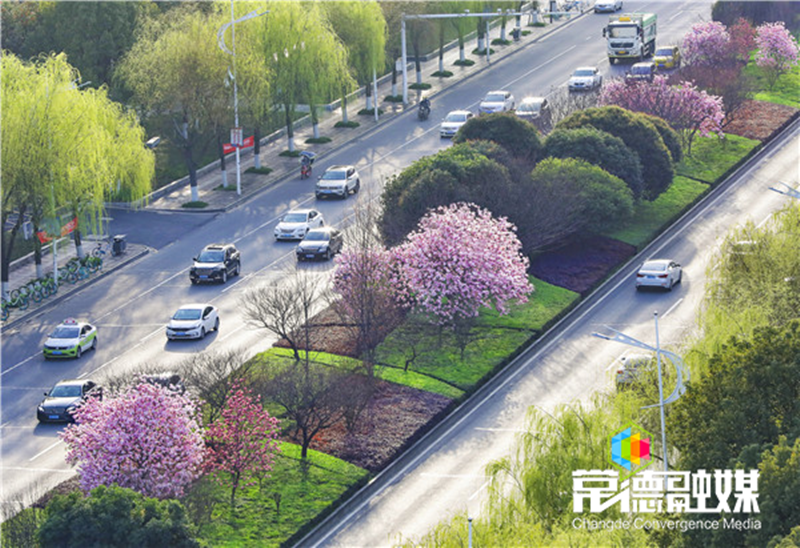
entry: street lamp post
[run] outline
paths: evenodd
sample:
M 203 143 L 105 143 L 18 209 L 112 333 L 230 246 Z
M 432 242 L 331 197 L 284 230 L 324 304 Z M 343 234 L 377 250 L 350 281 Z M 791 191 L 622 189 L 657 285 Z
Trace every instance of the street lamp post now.
M 782 182 L 778 182 L 778 184 L 786 188 L 780 188 L 770 187 L 769 189 L 783 195 L 785 195 L 796 199 L 800 199 L 800 191 L 792 187 L 787 184 Z
M 613 336 L 606 335 L 599 333 L 592 333 L 593 336 L 606 340 L 617 342 L 656 353 L 659 389 L 659 404 L 642 407 L 646 409 L 658 406 L 660 410 L 661 430 L 664 471 L 668 472 L 668 462 L 665 423 L 665 417 L 664 406 L 676 402 L 685 392 L 684 378 L 689 381 L 689 372 L 680 356 L 670 351 L 665 350 L 660 347 L 658 324 L 658 313 L 654 311 L 656 341 L 655 347 L 633 338 L 621 332 L 606 326 L 608 330 L 614 332 Z M 663 394 L 663 383 L 661 361 L 662 354 L 667 356 L 676 368 L 676 386 L 670 396 L 665 400 Z
M 234 95 L 234 107 L 235 123 L 234 128 L 231 133 L 231 144 L 235 147 L 236 163 L 237 194 L 241 196 L 241 177 L 240 150 L 242 143 L 242 132 L 239 126 L 238 105 L 238 93 L 236 73 L 235 34 L 235 24 L 241 22 L 270 13 L 268 10 L 260 13 L 255 10 L 238 19 L 234 19 L 234 0 L 231 0 L 231 22 L 224 25 L 218 30 L 217 36 L 219 49 L 233 56 L 233 73 L 232 75 Z M 228 49 L 225 43 L 224 34 L 228 27 L 231 27 L 232 33 L 232 49 Z

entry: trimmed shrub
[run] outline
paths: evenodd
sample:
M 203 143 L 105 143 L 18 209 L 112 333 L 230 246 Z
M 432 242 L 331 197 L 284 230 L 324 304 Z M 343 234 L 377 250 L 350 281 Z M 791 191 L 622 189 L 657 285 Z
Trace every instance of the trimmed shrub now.
M 512 156 L 527 163 L 531 168 L 541 156 L 542 143 L 538 132 L 534 126 L 511 113 L 497 113 L 472 118 L 462 127 L 453 139 L 453 143 L 462 143 L 466 141 L 480 139 L 494 142 L 505 148 Z

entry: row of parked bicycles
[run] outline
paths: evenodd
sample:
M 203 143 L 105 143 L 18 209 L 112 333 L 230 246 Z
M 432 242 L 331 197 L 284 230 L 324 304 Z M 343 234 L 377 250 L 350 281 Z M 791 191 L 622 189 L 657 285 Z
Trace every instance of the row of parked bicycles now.
M 103 258 L 94 254 L 81 259 L 73 258 L 64 266 L 58 269 L 57 280 L 52 273 L 48 273 L 45 277 L 32 280 L 26 284 L 9 292 L 8 298 L 2 297 L 2 320 L 5 321 L 10 315 L 12 309 L 26 310 L 32 302 L 37 303 L 57 293 L 59 286 L 69 283 L 74 284 L 84 279 L 103 268 Z

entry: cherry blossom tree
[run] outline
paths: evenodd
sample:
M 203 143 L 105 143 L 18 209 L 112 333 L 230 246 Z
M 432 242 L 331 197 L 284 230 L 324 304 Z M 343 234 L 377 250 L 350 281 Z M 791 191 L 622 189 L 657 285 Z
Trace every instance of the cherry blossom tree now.
M 262 406 L 258 395 L 253 395 L 247 387 L 236 384 L 233 388 L 219 419 L 210 426 L 206 436 L 208 447 L 208 469 L 223 472 L 216 476 L 223 485 L 229 486 L 231 490 L 231 506 L 234 505 L 236 492 L 240 487 L 252 485 L 258 476 L 268 473 L 272 468 L 275 453 L 279 450 L 277 439 L 279 421 L 268 413 Z
M 73 413 L 76 423 L 67 427 L 60 436 L 67 446 L 66 462 L 78 465 L 81 487 L 87 492 L 101 485 L 117 484 L 149 496 L 163 499 L 182 497 L 185 487 L 201 474 L 205 451 L 201 427 L 198 422 L 196 403 L 175 391 L 145 382 L 141 382 L 120 395 L 107 399 L 90 398 Z
M 520 254 L 521 244 L 516 234 L 516 227 L 505 218 L 494 219 L 490 212 L 474 204 L 456 203 L 435 209 L 420 220 L 418 227 L 396 251 L 410 292 L 418 309 L 432 317 L 437 325 L 454 327 L 456 332 L 466 336 L 461 351 L 468 340 L 469 330 L 481 307 L 495 308 L 500 314 L 508 314 L 508 302 L 527 303 L 527 295 L 534 290 L 527 277 L 528 259 Z
M 728 30 L 730 37 L 731 46 L 738 61 L 746 64 L 749 60 L 751 51 L 755 49 L 756 45 L 755 38 L 755 30 L 751 23 L 746 19 L 740 17 Z
M 673 86 L 668 85 L 666 78 L 657 75 L 651 83 L 645 82 L 630 83 L 620 80 L 612 81 L 604 87 L 599 100 L 602 105 L 616 105 L 631 111 L 642 112 L 662 118 L 678 132 L 687 155 L 691 155 L 691 144 L 696 134 L 703 136 L 715 133 L 722 137 L 722 123 L 724 116 L 723 104 L 721 99 L 697 88 L 693 83 L 683 82 Z
M 764 70 L 770 90 L 775 84 L 779 76 L 787 72 L 798 63 L 798 44 L 792 35 L 785 27 L 783 22 L 766 23 L 756 28 L 756 44 L 758 48 L 756 55 L 756 64 Z
M 730 64 L 734 57 L 730 36 L 724 24 L 714 21 L 694 24 L 684 37 L 682 45 L 683 59 L 686 64 L 707 67 L 718 67 Z

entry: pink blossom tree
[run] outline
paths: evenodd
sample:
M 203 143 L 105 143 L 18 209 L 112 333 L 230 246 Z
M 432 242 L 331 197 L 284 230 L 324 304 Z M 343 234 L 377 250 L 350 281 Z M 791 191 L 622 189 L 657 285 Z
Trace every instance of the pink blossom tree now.
M 455 327 L 457 336 L 467 334 L 481 307 L 495 308 L 500 314 L 508 314 L 508 302 L 515 301 L 521 303 L 527 302 L 527 295 L 534 290 L 527 277 L 528 259 L 521 254 L 521 244 L 516 234 L 516 227 L 505 218 L 494 219 L 489 211 L 472 204 L 456 203 L 433 210 L 420 220 L 418 227 L 396 251 L 409 290 L 419 310 L 431 316 L 438 325 Z M 461 339 L 462 358 L 467 339 Z
M 223 472 L 216 476 L 222 484 L 231 487 L 231 507 L 234 505 L 236 492 L 240 487 L 254 484 L 256 476 L 268 473 L 272 468 L 275 454 L 279 449 L 277 439 L 279 421 L 268 413 L 262 406 L 258 395 L 253 396 L 249 389 L 238 384 L 233 386 L 229 397 L 219 419 L 210 426 L 206 436 L 208 447 L 208 469 Z
M 798 45 L 791 33 L 786 29 L 783 22 L 766 23 L 756 28 L 756 43 L 758 50 L 756 54 L 756 64 L 764 70 L 770 90 L 772 89 L 780 76 L 788 71 L 798 63 Z
M 745 64 L 749 61 L 751 51 L 755 49 L 756 45 L 755 38 L 755 30 L 751 23 L 746 19 L 740 17 L 728 30 L 730 37 L 731 46 L 738 61 Z
M 700 90 L 692 83 L 682 82 L 673 86 L 668 85 L 666 78 L 657 75 L 652 82 L 627 83 L 621 80 L 612 81 L 603 88 L 599 101 L 601 105 L 615 105 L 633 111 L 646 113 L 662 118 L 679 133 L 687 155 L 691 155 L 691 144 L 696 134 L 703 136 L 715 133 L 722 137 L 722 122 L 724 118 L 722 99 Z
M 686 64 L 711 68 L 729 65 L 734 60 L 734 53 L 729 34 L 724 24 L 716 21 L 694 24 L 689 32 L 685 35 L 682 44 L 683 59 Z
M 183 495 L 184 488 L 201 474 L 205 453 L 202 430 L 198 422 L 195 402 L 167 388 L 143 382 L 117 396 L 105 399 L 91 398 L 74 412 L 76 423 L 67 427 L 60 436 L 67 446 L 66 462 L 78 465 L 82 490 L 87 492 L 101 485 L 115 484 L 132 489 L 150 497 L 175 498 Z

